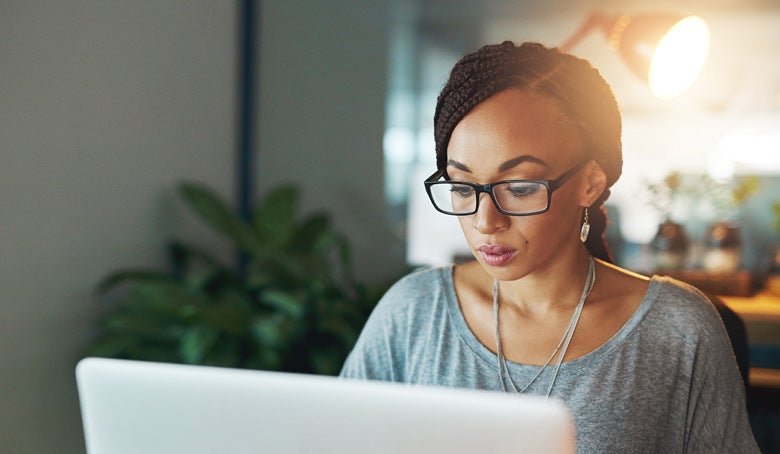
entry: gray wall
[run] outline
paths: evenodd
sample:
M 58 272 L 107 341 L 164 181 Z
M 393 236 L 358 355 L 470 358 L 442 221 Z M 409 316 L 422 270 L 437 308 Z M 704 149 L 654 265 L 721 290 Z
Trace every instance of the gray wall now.
M 403 265 L 404 244 L 389 226 L 384 196 L 382 143 L 387 79 L 387 51 L 388 2 L 380 0 L 336 0 L 325 2 L 313 0 L 264 1 L 260 20 L 262 47 L 260 66 L 260 101 L 258 176 L 260 192 L 278 183 L 292 181 L 301 185 L 305 210 L 326 209 L 332 213 L 337 227 L 348 234 L 352 242 L 358 276 L 370 280 L 384 279 L 397 274 Z
M 107 272 L 128 266 L 164 266 L 163 244 L 172 234 L 210 244 L 225 254 L 228 250 L 185 212 L 175 196 L 175 183 L 186 178 L 208 183 L 228 198 L 233 196 L 236 105 L 236 48 L 238 1 L 164 0 L 149 2 L 69 0 L 49 1 L 5 1 L 0 6 L 0 208 L 3 221 L 0 230 L 0 451 L 11 453 L 78 453 L 84 450 L 73 371 L 79 353 L 88 340 L 99 305 L 92 288 Z M 264 0 L 259 21 L 261 28 L 259 158 L 257 162 L 258 196 L 277 183 L 291 181 L 302 183 L 304 210 L 327 209 L 352 241 L 359 277 L 374 280 L 396 275 L 402 266 L 403 245 L 386 227 L 382 177 L 382 143 L 386 81 L 386 2 L 378 0 L 350 1 Z
M 90 333 L 98 303 L 92 294 L 94 285 L 108 272 L 124 266 L 163 266 L 163 242 L 174 233 L 202 238 L 202 231 L 175 200 L 174 184 L 184 178 L 206 182 L 229 197 L 233 187 L 235 102 L 235 34 L 237 13 L 235 3 L 206 0 L 161 0 L 153 2 L 70 0 L 3 1 L 0 7 L 0 258 L 0 450 L 4 453 L 84 453 L 73 370 L 74 364 Z

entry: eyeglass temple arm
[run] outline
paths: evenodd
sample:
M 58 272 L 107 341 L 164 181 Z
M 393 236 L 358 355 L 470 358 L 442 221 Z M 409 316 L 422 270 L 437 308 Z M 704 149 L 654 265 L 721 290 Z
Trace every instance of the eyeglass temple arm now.
M 446 176 L 446 172 L 444 169 L 440 169 L 435 172 L 427 178 L 426 177 L 425 182 L 433 182 L 437 180 L 443 176 Z
M 563 174 L 556 179 L 549 182 L 549 188 L 551 192 L 556 190 L 566 183 L 569 179 L 586 165 L 591 159 L 585 159 L 573 168 Z

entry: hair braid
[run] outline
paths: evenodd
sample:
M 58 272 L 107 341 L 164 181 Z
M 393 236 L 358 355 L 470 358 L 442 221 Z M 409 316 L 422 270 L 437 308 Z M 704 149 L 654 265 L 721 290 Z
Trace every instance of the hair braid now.
M 589 216 L 590 231 L 587 239 L 585 245 L 589 252 L 595 257 L 610 263 L 613 262 L 611 253 L 607 245 L 605 235 L 608 224 L 607 208 L 602 204 L 609 197 L 610 189 L 605 189 L 601 196 L 594 202 L 588 210 Z

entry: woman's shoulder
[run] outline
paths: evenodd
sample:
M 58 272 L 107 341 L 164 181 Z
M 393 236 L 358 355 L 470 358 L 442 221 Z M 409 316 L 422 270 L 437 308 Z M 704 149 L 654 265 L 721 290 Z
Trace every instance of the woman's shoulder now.
M 675 332 L 688 336 L 709 332 L 715 327 L 722 324 L 716 309 L 707 296 L 690 284 L 670 277 L 658 275 L 647 277 L 617 267 L 612 264 L 604 268 L 611 286 L 606 293 L 606 299 L 623 301 L 612 306 L 629 310 L 633 319 L 646 329 L 648 328 L 659 335 L 669 335 Z
M 606 292 L 608 296 L 623 298 L 635 299 L 638 306 L 662 306 L 665 314 L 677 316 L 692 316 L 698 314 L 712 315 L 713 307 L 708 298 L 698 289 L 687 283 L 667 276 L 655 275 L 648 277 L 608 264 L 604 264 L 605 278 L 610 284 L 610 291 Z
M 398 280 L 387 290 L 377 305 L 378 310 L 388 312 L 408 311 L 411 307 L 415 307 L 423 299 L 435 298 L 439 295 L 446 294 L 452 287 L 452 265 L 437 266 L 420 268 L 411 272 Z
M 442 266 L 422 267 L 417 269 L 402 277 L 391 286 L 387 293 L 404 293 L 411 292 L 415 293 L 435 287 L 441 287 L 446 285 L 451 279 L 453 265 L 440 265 Z
M 683 328 L 689 332 L 707 331 L 712 326 L 722 324 L 716 308 L 707 296 L 697 288 L 685 282 L 666 276 L 654 275 L 651 279 L 647 297 L 651 300 L 653 306 L 656 310 L 652 311 L 656 317 L 661 317 L 666 324 Z
M 650 281 L 650 289 L 654 291 L 654 295 L 655 299 L 664 301 L 665 303 L 674 305 L 682 310 L 691 310 L 696 311 L 704 309 L 708 311 L 712 308 L 712 304 L 704 293 L 692 285 L 669 276 L 653 275 Z

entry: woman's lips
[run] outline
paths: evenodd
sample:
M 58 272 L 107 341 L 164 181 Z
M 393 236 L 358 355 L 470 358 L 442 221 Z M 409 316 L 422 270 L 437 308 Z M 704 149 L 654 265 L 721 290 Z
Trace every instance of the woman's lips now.
M 498 245 L 483 245 L 478 248 L 478 250 L 487 264 L 493 266 L 502 266 L 507 264 L 517 254 L 517 250 Z

